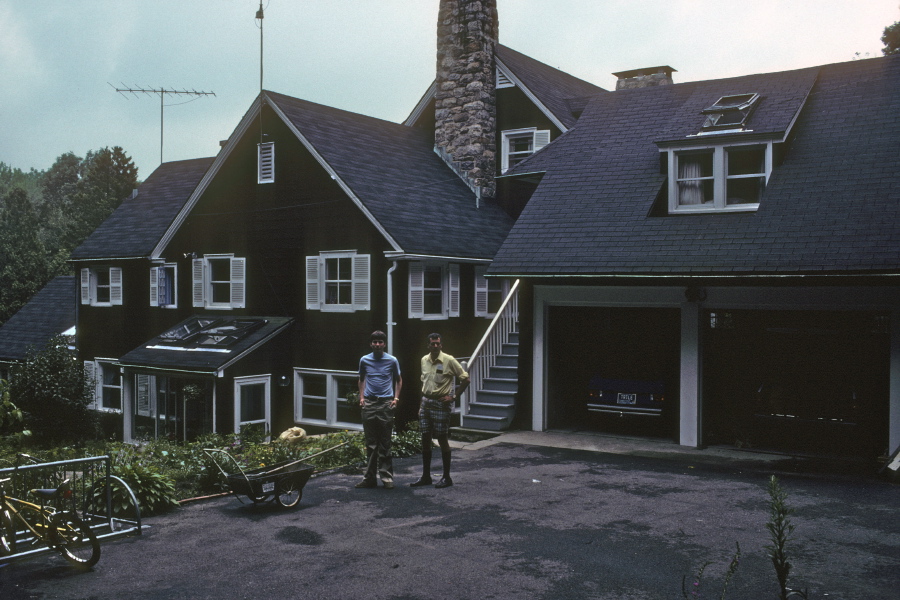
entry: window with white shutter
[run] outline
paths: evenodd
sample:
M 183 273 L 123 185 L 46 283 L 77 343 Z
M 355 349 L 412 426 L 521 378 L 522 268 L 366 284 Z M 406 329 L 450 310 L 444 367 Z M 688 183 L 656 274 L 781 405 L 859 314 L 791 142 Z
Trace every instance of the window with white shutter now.
M 152 266 L 149 272 L 150 306 L 170 308 L 177 308 L 176 280 L 177 282 L 177 265 L 173 263 L 160 266 Z
M 320 310 L 326 312 L 352 312 L 370 309 L 371 284 L 370 265 L 370 255 L 357 254 L 353 251 L 321 252 L 318 256 L 306 256 L 306 304 L 308 310 Z
M 484 276 L 488 266 L 478 266 L 475 270 L 475 316 L 491 318 L 495 316 L 508 292 L 509 286 L 508 281 L 495 278 L 488 278 Z
M 501 169 L 502 173 L 515 166 L 545 146 L 550 143 L 550 131 L 533 128 L 510 130 L 501 132 Z
M 449 317 L 457 317 L 460 313 L 460 286 L 459 265 L 427 261 L 418 261 L 409 263 L 409 308 L 408 313 L 410 318 L 425 319 L 445 319 Z
M 211 309 L 225 309 L 244 308 L 246 304 L 246 259 L 235 257 L 231 255 L 207 255 L 202 258 L 194 259 L 192 263 L 192 290 L 193 306 Z
M 82 268 L 81 273 L 81 303 L 96 306 L 107 306 L 122 305 L 123 301 L 122 276 L 122 269 L 118 267 L 94 267 L 92 268 Z

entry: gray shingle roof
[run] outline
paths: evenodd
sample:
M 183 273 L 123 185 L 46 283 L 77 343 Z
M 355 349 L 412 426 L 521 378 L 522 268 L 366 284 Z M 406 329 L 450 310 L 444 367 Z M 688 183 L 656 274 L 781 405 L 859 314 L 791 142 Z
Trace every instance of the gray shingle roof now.
M 537 98 L 549 110 L 568 128 L 572 127 L 578 119 L 574 112 L 578 113 L 583 106 L 586 98 L 605 93 L 604 89 L 568 74 L 502 45 L 498 45 L 496 55 Z
M 197 159 L 164 163 L 157 168 L 139 188 L 137 196 L 124 200 L 114 213 L 105 221 L 72 253 L 71 258 L 75 260 L 110 258 L 128 258 L 148 256 L 186 202 L 212 163 L 212 158 Z
M 435 254 L 460 257 L 489 258 L 496 252 L 512 224 L 510 217 L 494 203 L 485 201 L 477 208 L 474 194 L 434 151 L 430 132 L 321 105 L 267 91 L 266 95 L 286 116 L 405 252 L 415 254 Z
M 575 128 L 522 164 L 521 170 L 547 172 L 494 261 L 490 273 L 522 275 L 610 274 L 617 275 L 836 273 L 897 272 L 900 268 L 900 96 L 900 56 L 823 66 L 817 69 L 615 92 L 594 97 Z M 765 90 L 765 96 L 747 126 L 755 131 L 780 132 L 794 115 L 800 99 L 813 76 L 817 76 L 785 149 L 783 163 L 775 167 L 757 212 L 660 216 L 650 210 L 665 181 L 656 141 L 681 135 L 689 128 L 702 122 L 694 110 L 728 94 Z
M 0 360 L 15 361 L 25 360 L 29 347 L 41 348 L 50 338 L 66 331 L 75 325 L 77 291 L 74 276 L 59 276 L 52 280 L 34 296 L 0 328 Z

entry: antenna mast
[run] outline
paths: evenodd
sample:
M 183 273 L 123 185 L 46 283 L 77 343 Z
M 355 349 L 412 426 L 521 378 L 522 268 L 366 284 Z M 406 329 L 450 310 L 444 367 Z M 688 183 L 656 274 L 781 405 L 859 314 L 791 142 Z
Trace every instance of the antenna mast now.
M 191 96 L 195 99 L 205 96 L 216 96 L 214 92 L 199 91 L 193 90 L 180 90 L 161 88 L 160 89 L 135 86 L 131 88 L 125 87 L 123 83 L 123 88 L 118 88 L 114 86 L 115 91 L 123 94 L 130 93 L 136 96 L 140 93 L 147 95 L 159 94 L 160 100 L 160 163 L 163 163 L 163 143 L 164 121 L 164 99 L 166 95 L 184 95 Z
M 264 14 L 263 5 L 261 1 L 255 18 L 259 20 L 260 38 L 260 93 L 263 89 L 263 24 Z

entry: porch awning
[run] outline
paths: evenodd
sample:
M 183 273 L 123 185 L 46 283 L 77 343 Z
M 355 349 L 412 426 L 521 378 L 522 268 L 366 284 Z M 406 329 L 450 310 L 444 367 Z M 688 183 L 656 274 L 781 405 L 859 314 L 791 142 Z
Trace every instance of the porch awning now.
M 228 367 L 257 350 L 291 325 L 295 319 L 284 317 L 258 317 L 197 315 L 189 318 L 122 356 L 117 362 L 122 367 L 136 371 L 161 371 L 216 376 Z

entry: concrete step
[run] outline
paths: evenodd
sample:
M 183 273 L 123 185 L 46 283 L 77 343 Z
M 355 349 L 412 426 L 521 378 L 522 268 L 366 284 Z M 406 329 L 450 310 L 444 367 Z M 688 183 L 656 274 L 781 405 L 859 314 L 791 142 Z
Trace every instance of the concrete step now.
M 518 388 L 518 379 L 513 379 L 503 378 L 487 377 L 482 380 L 482 389 L 479 390 L 479 395 L 485 391 L 505 391 L 516 392 Z
M 509 428 L 511 421 L 511 417 L 507 418 L 481 415 L 470 415 L 462 417 L 462 426 L 466 428 L 489 431 L 503 431 Z
M 515 408 L 513 405 L 488 403 L 478 401 L 469 404 L 469 416 L 473 415 L 484 416 L 493 416 L 507 418 L 507 417 L 511 418 Z
M 518 355 L 502 354 L 496 356 L 496 360 L 497 366 L 501 366 L 518 367 Z
M 517 374 L 518 368 L 515 366 L 501 365 L 497 365 L 490 368 L 489 373 L 489 378 L 502 379 L 517 379 Z
M 483 389 L 478 391 L 477 396 L 477 402 L 485 402 L 495 404 L 515 405 L 516 391 L 498 390 L 487 390 Z

